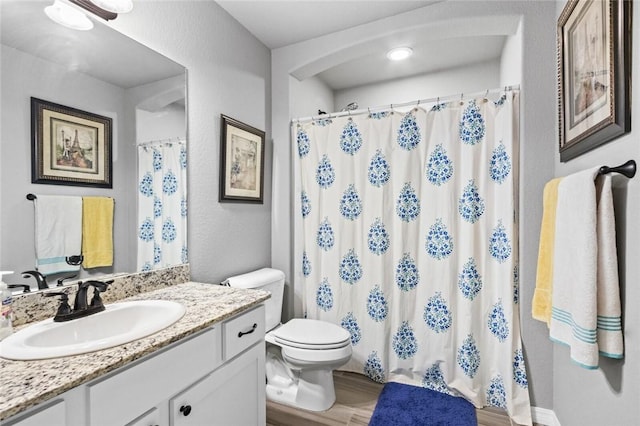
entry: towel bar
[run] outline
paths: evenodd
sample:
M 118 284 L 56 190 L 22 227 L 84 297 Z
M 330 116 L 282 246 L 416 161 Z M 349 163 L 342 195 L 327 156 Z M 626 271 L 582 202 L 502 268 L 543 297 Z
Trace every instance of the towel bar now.
M 625 163 L 619 166 L 613 167 L 603 166 L 600 168 L 598 173 L 601 175 L 611 173 L 619 173 L 629 178 L 633 178 L 636 173 L 636 164 L 635 160 L 630 160 Z
M 32 201 L 36 199 L 37 199 L 37 197 L 36 195 L 32 193 L 28 193 L 26 196 L 26 199 Z M 115 199 L 114 202 L 115 204 Z

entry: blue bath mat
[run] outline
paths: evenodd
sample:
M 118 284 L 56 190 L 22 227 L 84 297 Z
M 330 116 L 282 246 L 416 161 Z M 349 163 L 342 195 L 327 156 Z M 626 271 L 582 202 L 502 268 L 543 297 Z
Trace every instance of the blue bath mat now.
M 425 388 L 392 382 L 387 382 L 383 388 L 368 426 L 477 426 L 477 420 L 474 406 L 464 398 L 452 396 Z

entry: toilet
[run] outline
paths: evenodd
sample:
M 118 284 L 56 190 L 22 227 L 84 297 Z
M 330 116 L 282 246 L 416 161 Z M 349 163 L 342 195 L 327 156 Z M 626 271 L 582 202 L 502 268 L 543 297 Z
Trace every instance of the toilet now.
M 281 316 L 285 274 L 277 269 L 265 268 L 259 270 L 229 278 L 224 283 L 232 287 L 265 290 L 271 292 L 271 298 L 265 302 L 266 320 L 266 374 L 267 378 L 266 393 L 268 399 L 283 404 L 312 411 L 323 411 L 329 409 L 336 400 L 333 378 L 333 370 L 346 363 L 351 358 L 352 352 L 350 333 L 338 325 L 323 321 L 295 318 L 281 325 Z

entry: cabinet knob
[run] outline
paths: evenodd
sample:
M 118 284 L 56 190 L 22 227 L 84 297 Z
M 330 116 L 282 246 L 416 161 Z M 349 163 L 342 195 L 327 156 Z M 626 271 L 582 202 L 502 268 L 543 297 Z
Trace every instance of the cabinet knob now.
M 184 405 L 180 407 L 179 410 L 184 416 L 188 416 L 191 412 L 192 408 L 190 405 Z

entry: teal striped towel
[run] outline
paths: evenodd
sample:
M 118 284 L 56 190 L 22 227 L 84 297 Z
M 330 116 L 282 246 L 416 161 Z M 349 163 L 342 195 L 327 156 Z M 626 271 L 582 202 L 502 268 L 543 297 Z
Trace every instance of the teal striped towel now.
M 571 359 L 580 366 L 590 369 L 598 369 L 599 355 L 615 358 L 623 358 L 623 342 L 616 245 L 615 222 L 611 184 L 611 177 L 607 175 L 598 176 L 598 167 L 565 177 L 558 187 L 553 281 L 552 312 L 549 336 L 552 340 L 569 346 Z

